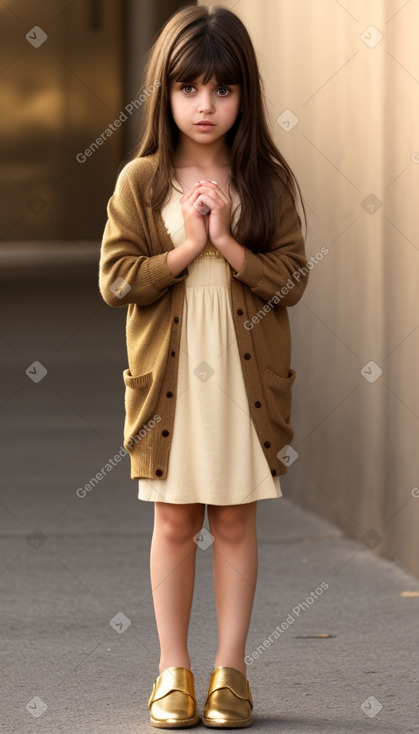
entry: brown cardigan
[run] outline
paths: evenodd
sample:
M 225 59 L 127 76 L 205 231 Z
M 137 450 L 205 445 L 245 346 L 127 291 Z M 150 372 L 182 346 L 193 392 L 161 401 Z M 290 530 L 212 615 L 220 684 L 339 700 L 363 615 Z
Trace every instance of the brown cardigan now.
M 154 155 L 132 160 L 121 170 L 107 208 L 108 217 L 103 234 L 99 271 L 99 288 L 104 301 L 113 308 L 128 305 L 126 328 L 128 368 L 124 370 L 125 404 L 124 446 L 131 458 L 131 478 L 166 478 L 176 405 L 178 362 L 187 268 L 174 277 L 166 264 L 167 252 L 175 248 L 161 214 L 145 204 L 145 196 L 158 155 Z M 290 368 L 291 342 L 287 307 L 298 303 L 306 287 L 309 273 L 303 237 L 292 198 L 285 188 L 278 204 L 278 229 L 274 243 L 267 253 L 255 253 L 246 247 L 243 268 L 237 273 L 232 267 L 231 292 L 232 313 L 251 417 L 273 476 L 286 473 L 288 467 L 276 456 L 282 447 L 291 443 L 294 433 L 290 423 L 292 386 L 297 373 Z

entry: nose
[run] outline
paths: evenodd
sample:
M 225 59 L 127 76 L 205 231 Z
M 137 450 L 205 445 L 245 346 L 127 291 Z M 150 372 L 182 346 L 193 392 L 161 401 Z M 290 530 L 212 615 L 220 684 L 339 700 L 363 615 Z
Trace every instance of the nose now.
M 213 111 L 214 107 L 211 93 L 210 89 L 203 88 L 199 94 L 198 105 L 198 111 L 204 113 L 209 113 Z

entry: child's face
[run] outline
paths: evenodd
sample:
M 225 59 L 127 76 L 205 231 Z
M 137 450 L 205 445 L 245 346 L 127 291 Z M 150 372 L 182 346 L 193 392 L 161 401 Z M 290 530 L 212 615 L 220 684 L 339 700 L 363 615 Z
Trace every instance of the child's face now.
M 189 138 L 202 144 L 212 143 L 224 136 L 233 125 L 238 115 L 240 104 L 240 85 L 236 84 L 226 86 L 218 85 L 214 76 L 206 85 L 202 83 L 203 75 L 193 83 L 187 84 L 180 82 L 172 82 L 170 92 L 170 99 L 172 114 L 175 122 L 180 131 Z M 199 125 L 199 121 L 210 121 L 212 125 Z

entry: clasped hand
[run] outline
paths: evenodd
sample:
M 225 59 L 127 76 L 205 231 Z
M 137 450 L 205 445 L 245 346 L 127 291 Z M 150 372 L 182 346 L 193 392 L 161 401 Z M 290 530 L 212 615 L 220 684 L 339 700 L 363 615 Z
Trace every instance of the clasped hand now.
M 230 234 L 230 224 L 231 202 L 215 181 L 201 181 L 196 183 L 188 193 L 182 196 L 181 203 L 185 226 L 185 234 L 186 238 L 198 243 L 204 248 L 208 239 L 219 250 Z

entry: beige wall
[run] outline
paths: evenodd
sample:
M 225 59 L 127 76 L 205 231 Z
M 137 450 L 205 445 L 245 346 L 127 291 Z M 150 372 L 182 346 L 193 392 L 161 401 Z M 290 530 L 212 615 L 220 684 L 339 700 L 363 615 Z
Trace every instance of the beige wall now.
M 248 27 L 259 59 L 274 138 L 297 176 L 308 211 L 307 254 L 312 257 L 324 245 L 330 252 L 312 269 L 310 283 L 302 301 L 289 311 L 293 337 L 293 365 L 297 372 L 294 394 L 293 423 L 296 431 L 293 445 L 299 455 L 282 482 L 285 496 L 339 525 L 347 534 L 368 542 L 374 553 L 393 560 L 410 573 L 419 578 L 419 489 L 419 387 L 419 236 L 419 43 L 419 3 L 402 0 L 315 0 L 236 0 L 219 3 L 235 11 Z M 276 120 L 288 108 L 299 118 L 294 128 L 287 132 Z M 372 359 L 383 372 L 373 383 L 366 380 L 361 371 Z M 373 194 L 382 204 L 370 213 L 365 199 Z M 363 33 L 373 25 L 384 37 L 371 48 L 363 39 L 373 45 L 376 31 Z

